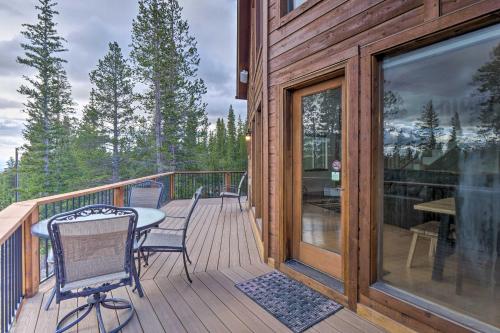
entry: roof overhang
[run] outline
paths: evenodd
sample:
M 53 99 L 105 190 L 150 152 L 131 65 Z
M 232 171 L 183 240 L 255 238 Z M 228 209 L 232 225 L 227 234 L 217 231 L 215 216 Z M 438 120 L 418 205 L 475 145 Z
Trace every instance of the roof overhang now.
M 240 82 L 240 73 L 244 70 L 249 71 L 250 27 L 251 12 L 250 3 L 251 0 L 238 0 L 237 5 L 237 55 L 236 78 L 236 99 L 247 99 L 248 83 L 244 83 Z

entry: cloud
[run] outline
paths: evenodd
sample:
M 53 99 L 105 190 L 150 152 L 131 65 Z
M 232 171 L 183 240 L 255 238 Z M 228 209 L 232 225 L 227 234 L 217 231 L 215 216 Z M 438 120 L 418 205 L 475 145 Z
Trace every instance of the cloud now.
M 0 76 L 8 76 L 19 75 L 22 69 L 22 66 L 16 62 L 17 56 L 22 55 L 22 49 L 20 45 L 21 41 L 20 37 L 16 37 L 8 40 L 0 41 Z
M 0 12 L 3 12 L 7 14 L 7 15 L 22 16 L 22 12 L 16 9 L 5 3 L 0 3 Z
M 22 106 L 22 104 L 16 101 L 11 100 L 0 97 L 0 109 L 15 108 L 21 108 Z
M 9 137 L 12 139 L 6 140 L 11 143 L 14 142 L 19 142 L 19 140 L 15 139 L 15 138 L 20 136 L 24 127 L 23 121 L 21 120 L 5 119 L 0 119 L 0 136 L 8 138 Z M 4 138 L 3 140 L 2 138 L 1 144 L 5 144 Z

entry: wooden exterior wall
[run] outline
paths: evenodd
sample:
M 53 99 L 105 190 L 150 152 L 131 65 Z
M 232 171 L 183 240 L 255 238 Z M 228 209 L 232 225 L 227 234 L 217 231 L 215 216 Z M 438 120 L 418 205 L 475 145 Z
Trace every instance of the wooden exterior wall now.
M 286 126 L 287 93 L 300 86 L 341 71 L 347 80 L 349 111 L 349 152 L 350 198 L 349 207 L 350 277 L 348 306 L 366 313 L 373 310 L 412 329 L 429 332 L 440 330 L 454 332 L 468 331 L 464 327 L 377 291 L 370 287 L 375 278 L 376 260 L 376 222 L 373 217 L 372 193 L 374 157 L 379 147 L 373 147 L 377 129 L 373 127 L 376 97 L 373 92 L 376 88 L 377 57 L 392 50 L 409 49 L 500 21 L 500 0 L 310 0 L 286 15 L 282 0 L 262 0 L 262 49 L 257 49 L 255 43 L 256 21 L 255 4 L 257 0 L 248 0 L 251 5 L 251 37 L 248 94 L 248 110 L 249 124 L 260 107 L 263 126 L 262 175 L 250 175 L 262 179 L 262 207 L 264 258 L 277 268 L 283 259 L 283 223 L 288 218 L 286 210 L 287 175 Z

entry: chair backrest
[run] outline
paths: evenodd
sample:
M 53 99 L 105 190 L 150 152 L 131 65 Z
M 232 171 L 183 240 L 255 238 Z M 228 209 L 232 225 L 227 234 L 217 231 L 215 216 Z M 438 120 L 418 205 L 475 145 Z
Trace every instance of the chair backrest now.
M 138 216 L 136 211 L 130 208 L 121 208 L 105 205 L 94 205 L 53 216 L 48 224 L 49 233 L 52 243 L 55 260 L 56 287 L 61 288 L 71 282 L 95 278 L 103 275 L 119 273 L 127 273 L 128 279 L 132 279 L 133 249 L 133 242 Z
M 132 186 L 129 192 L 129 206 L 132 207 L 156 208 L 160 208 L 161 203 L 161 199 L 163 192 L 163 184 L 152 180 L 146 180 L 146 181 L 136 184 Z
M 187 235 L 187 231 L 192 215 L 201 196 L 202 195 L 203 187 L 199 187 L 192 196 L 184 222 L 183 229 L 183 243 L 185 244 L 186 237 Z
M 242 188 L 245 180 L 247 176 L 247 172 L 244 172 L 244 173 L 241 178 L 238 186 L 238 195 L 241 195 Z

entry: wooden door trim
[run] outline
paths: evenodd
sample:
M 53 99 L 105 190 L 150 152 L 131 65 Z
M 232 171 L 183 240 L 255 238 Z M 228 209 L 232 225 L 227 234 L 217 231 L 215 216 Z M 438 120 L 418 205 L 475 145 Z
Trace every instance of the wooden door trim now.
M 358 298 L 358 195 L 359 191 L 358 182 L 359 145 L 358 140 L 358 126 L 359 110 L 358 106 L 359 94 L 359 47 L 357 46 L 342 53 L 342 57 L 335 57 L 331 60 L 336 62 L 320 70 L 287 81 L 276 86 L 276 93 L 278 106 L 277 113 L 277 157 L 275 206 L 275 230 L 276 236 L 274 245 L 276 250 L 268 262 L 273 262 L 275 267 L 279 269 L 285 261 L 290 250 L 287 245 L 289 241 L 289 235 L 286 225 L 290 218 L 289 201 L 290 203 L 291 176 L 289 166 L 291 159 L 290 148 L 290 114 L 292 98 L 291 92 L 309 85 L 341 76 L 345 76 L 346 98 L 346 109 L 348 113 L 347 133 L 348 137 L 348 163 L 350 198 L 348 213 L 346 231 L 348 235 L 348 245 L 346 255 L 346 275 L 344 279 L 345 296 L 332 293 L 332 297 L 341 302 L 347 302 L 350 309 L 355 311 Z

